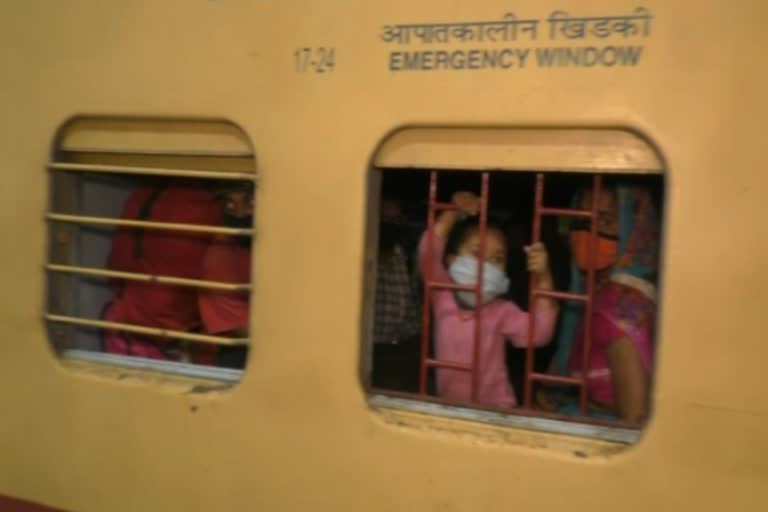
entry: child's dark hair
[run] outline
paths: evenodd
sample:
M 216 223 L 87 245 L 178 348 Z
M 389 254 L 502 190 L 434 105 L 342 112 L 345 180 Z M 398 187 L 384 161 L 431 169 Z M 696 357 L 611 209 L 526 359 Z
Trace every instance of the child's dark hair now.
M 447 258 L 458 254 L 459 248 L 470 236 L 479 230 L 479 216 L 470 216 L 456 222 L 451 229 L 447 236 L 443 260 L 443 264 L 447 266 Z M 505 240 L 507 239 L 507 234 L 501 222 L 495 218 L 490 216 L 487 220 L 487 230 L 494 230 L 502 234 Z
M 217 196 L 222 197 L 229 193 L 245 193 L 254 194 L 254 185 L 253 181 L 247 180 L 221 180 L 214 183 L 214 192 Z

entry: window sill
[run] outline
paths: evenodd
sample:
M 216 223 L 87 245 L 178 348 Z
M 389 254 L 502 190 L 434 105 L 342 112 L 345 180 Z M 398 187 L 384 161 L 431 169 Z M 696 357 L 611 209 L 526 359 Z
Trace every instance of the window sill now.
M 528 431 L 556 434 L 591 440 L 611 443 L 615 448 L 607 452 L 621 451 L 627 446 L 637 443 L 642 431 L 628 428 L 588 424 L 547 418 L 474 409 L 460 406 L 453 406 L 415 399 L 391 396 L 374 392 L 368 395 L 368 401 L 371 407 L 385 414 L 386 418 L 398 424 L 417 426 L 418 422 L 411 413 L 417 413 L 439 419 L 453 419 L 485 424 L 492 427 L 507 427 Z M 606 454 L 606 449 L 588 450 L 597 454 Z M 421 426 L 424 426 L 424 421 L 420 420 Z
M 66 368 L 93 376 L 127 382 L 157 385 L 182 393 L 200 393 L 229 390 L 239 382 L 244 372 L 239 370 L 141 358 L 81 350 L 67 350 L 62 352 L 60 360 Z

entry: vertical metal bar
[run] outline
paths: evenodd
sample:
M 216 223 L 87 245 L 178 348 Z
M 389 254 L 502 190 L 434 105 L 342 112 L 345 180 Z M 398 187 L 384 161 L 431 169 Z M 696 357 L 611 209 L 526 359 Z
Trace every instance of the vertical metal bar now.
M 435 214 L 437 198 L 437 171 L 431 171 L 430 176 L 428 209 L 427 220 L 427 228 L 426 265 L 424 271 L 424 297 L 422 311 L 421 344 L 420 365 L 420 375 L 419 390 L 420 394 L 427 394 L 428 361 L 429 357 L 428 351 L 431 328 L 430 322 L 431 314 L 431 289 L 430 284 L 433 280 L 432 271 L 432 258 L 434 253 L 433 240 L 434 234 Z
M 535 294 L 536 286 L 536 277 L 531 274 L 529 285 L 529 302 L 528 306 L 529 314 L 529 320 L 528 339 L 526 348 L 525 371 L 525 389 L 524 406 L 527 410 L 532 408 L 532 397 L 534 362 L 534 344 L 536 312 L 535 303 L 537 299 Z M 543 173 L 537 173 L 536 177 L 535 188 L 532 235 L 532 243 L 539 242 L 541 229 L 541 214 L 543 199 L 544 177 Z
M 593 177 L 591 212 L 589 263 L 587 273 L 586 293 L 587 297 L 585 304 L 584 330 L 582 371 L 582 379 L 580 393 L 580 407 L 582 415 L 587 415 L 588 407 L 589 361 L 591 353 L 592 335 L 591 329 L 595 282 L 598 233 L 598 208 L 602 182 L 600 174 Z
M 478 263 L 477 281 L 475 285 L 474 333 L 473 340 L 472 375 L 471 397 L 473 401 L 477 401 L 479 392 L 480 362 L 480 353 L 482 330 L 483 288 L 484 270 L 487 240 L 487 215 L 489 180 L 489 172 L 483 172 L 481 176 L 481 190 L 479 210 L 479 234 Z

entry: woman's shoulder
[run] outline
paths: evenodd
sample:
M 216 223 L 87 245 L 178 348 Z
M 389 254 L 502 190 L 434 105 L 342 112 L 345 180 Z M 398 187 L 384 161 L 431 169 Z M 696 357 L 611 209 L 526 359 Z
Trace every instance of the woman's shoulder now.
M 656 287 L 651 281 L 626 273 L 619 272 L 612 275 L 609 282 L 612 286 L 618 289 L 624 293 L 630 293 L 639 294 L 651 302 L 656 302 Z
M 613 323 L 627 327 L 637 328 L 651 325 L 655 314 L 655 303 L 649 295 L 649 289 L 643 290 L 630 283 L 613 279 L 601 286 L 595 298 L 593 315 L 609 320 Z
M 596 307 L 601 307 L 610 306 L 627 300 L 642 303 L 646 303 L 655 304 L 655 288 L 653 284 L 643 279 L 632 276 L 622 274 L 618 274 L 610 277 L 607 281 L 599 286 L 595 294 L 595 303 Z

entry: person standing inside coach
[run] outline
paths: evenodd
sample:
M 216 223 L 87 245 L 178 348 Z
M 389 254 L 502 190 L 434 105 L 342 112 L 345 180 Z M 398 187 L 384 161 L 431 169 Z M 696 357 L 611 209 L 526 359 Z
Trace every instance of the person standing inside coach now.
M 201 279 L 202 261 L 212 237 L 207 234 L 120 226 L 115 232 L 108 261 L 108 269 L 143 274 Z M 201 323 L 197 302 L 197 291 L 194 287 L 170 285 L 136 280 L 113 280 L 114 299 L 106 306 L 102 316 L 106 321 L 187 332 L 199 330 Z M 146 181 L 130 194 L 123 207 L 122 219 L 202 225 L 219 225 L 220 213 L 214 193 L 190 181 L 155 179 Z M 196 364 L 215 364 L 215 348 L 200 344 L 189 344 L 170 339 L 116 330 L 104 329 L 103 334 L 104 350 L 109 353 L 163 360 L 177 361 L 189 358 Z
M 377 277 L 374 306 L 373 361 L 372 383 L 375 388 L 416 392 L 418 388 L 420 346 L 419 342 L 421 307 L 416 289 L 413 268 L 414 264 L 408 256 L 416 250 L 409 236 L 407 219 L 403 212 L 402 202 L 390 192 L 383 197 L 379 226 L 379 247 L 377 265 Z
M 199 293 L 199 308 L 205 332 L 209 334 L 227 336 L 237 338 L 247 338 L 249 334 L 249 295 L 247 291 L 226 291 L 210 289 L 202 289 Z M 251 249 L 252 239 L 248 236 L 226 236 L 216 237 L 207 249 L 202 266 L 202 279 L 206 280 L 242 284 L 250 283 L 251 275 Z M 236 228 L 251 229 L 253 225 L 254 193 L 252 182 L 226 182 L 218 185 L 216 193 L 221 211 L 222 221 L 225 226 Z M 245 367 L 247 356 L 247 346 L 223 346 L 219 348 L 218 364 L 225 367 L 241 369 Z

